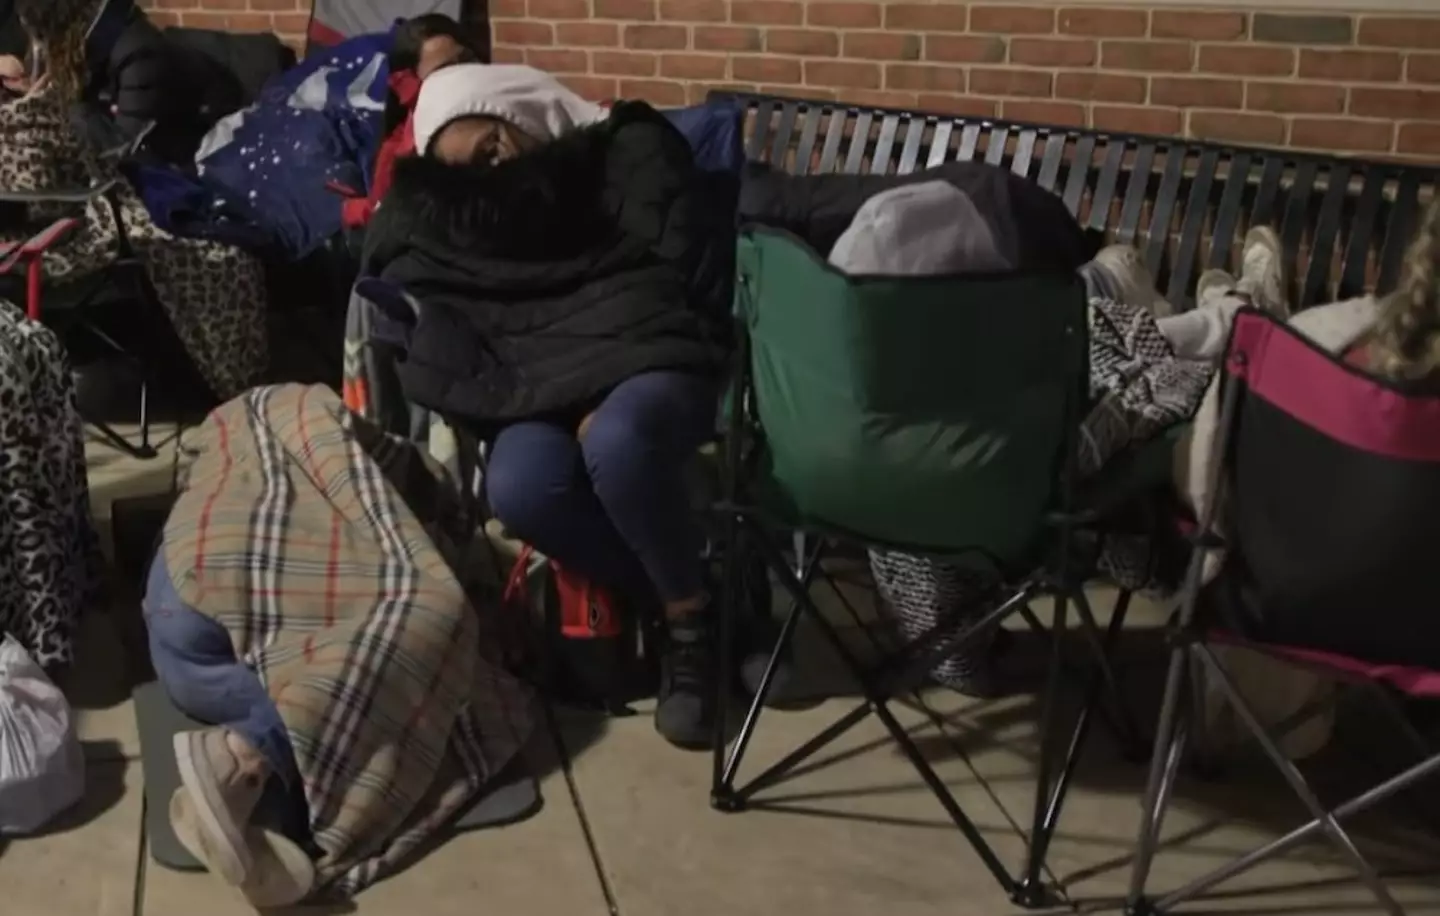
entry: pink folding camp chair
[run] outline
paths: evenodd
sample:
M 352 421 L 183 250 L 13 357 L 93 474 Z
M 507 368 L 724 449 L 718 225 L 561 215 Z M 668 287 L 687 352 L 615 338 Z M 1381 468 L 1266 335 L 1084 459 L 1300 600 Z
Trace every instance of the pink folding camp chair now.
M 1163 912 L 1322 833 L 1332 841 L 1388 914 L 1404 913 L 1375 869 L 1339 823 L 1440 771 L 1440 755 L 1410 722 L 1400 701 L 1409 698 L 1440 699 L 1440 579 L 1434 574 L 1440 535 L 1440 393 L 1375 378 L 1318 348 L 1298 332 L 1260 312 L 1245 309 L 1236 319 L 1222 376 L 1223 404 L 1210 478 L 1211 505 L 1203 506 L 1174 639 L 1127 908 L 1132 916 Z M 1209 676 L 1307 809 L 1312 819 L 1300 828 L 1158 899 L 1145 891 L 1166 806 L 1196 718 L 1197 668 Z M 1422 761 L 1342 804 L 1326 807 L 1278 745 L 1281 736 L 1324 707 L 1305 710 L 1275 728 L 1261 724 L 1212 648 L 1217 643 L 1246 645 L 1282 660 L 1321 671 L 1373 695 L 1390 722 L 1418 753 Z M 1204 553 L 1223 546 L 1226 552 L 1223 572 L 1202 589 Z

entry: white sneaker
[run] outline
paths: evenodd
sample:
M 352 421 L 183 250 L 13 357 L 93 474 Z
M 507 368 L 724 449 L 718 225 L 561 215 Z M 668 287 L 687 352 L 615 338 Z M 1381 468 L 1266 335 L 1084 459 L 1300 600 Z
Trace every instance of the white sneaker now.
M 250 826 L 245 829 L 245 843 L 253 864 L 238 888 L 251 905 L 259 909 L 290 906 L 303 901 L 313 890 L 316 879 L 315 864 L 300 846 L 278 832 L 265 828 Z M 206 862 L 206 848 L 201 838 L 190 794 L 181 786 L 172 796 L 169 811 L 170 822 L 181 845 L 198 860 Z
M 1255 306 L 1283 319 L 1288 318 L 1290 313 L 1279 238 L 1274 229 L 1268 226 L 1255 226 L 1248 231 L 1244 239 L 1242 270 L 1236 288 L 1247 295 Z
M 1208 269 L 1202 273 L 1197 284 L 1196 305 L 1202 308 L 1214 308 L 1220 300 L 1237 295 L 1237 280 L 1232 274 L 1220 269 Z
M 1110 275 L 1118 289 L 1121 301 L 1125 304 L 1143 307 L 1157 318 L 1174 314 L 1174 308 L 1157 290 L 1154 278 L 1142 263 L 1139 252 L 1130 245 L 1112 245 L 1104 248 L 1095 255 L 1094 263 Z

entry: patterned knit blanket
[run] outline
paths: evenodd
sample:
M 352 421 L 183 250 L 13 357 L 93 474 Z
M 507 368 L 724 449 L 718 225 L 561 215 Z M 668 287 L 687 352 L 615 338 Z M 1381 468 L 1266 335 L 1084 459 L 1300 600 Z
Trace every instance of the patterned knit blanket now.
M 517 753 L 534 728 L 532 699 L 524 687 L 497 665 L 482 634 L 487 628 L 437 546 L 453 490 L 437 481 L 414 449 L 348 413 L 334 393 L 322 386 L 289 385 L 254 389 L 215 410 L 200 429 L 199 452 L 164 532 L 164 557 L 181 599 L 228 628 L 238 656 L 258 673 L 278 707 L 294 747 L 316 843 L 323 852 L 318 864 L 321 882 L 350 895 L 384 876 L 456 814 Z

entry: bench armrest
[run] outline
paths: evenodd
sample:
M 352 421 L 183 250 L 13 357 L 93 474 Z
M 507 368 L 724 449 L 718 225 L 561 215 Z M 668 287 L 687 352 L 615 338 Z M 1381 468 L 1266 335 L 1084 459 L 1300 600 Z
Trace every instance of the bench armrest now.
M 85 203 L 114 189 L 119 184 L 119 179 L 112 179 L 84 189 L 70 189 L 19 191 L 0 190 L 0 203 L 24 204 L 45 203 Z
M 137 155 L 143 145 L 157 125 L 154 119 L 146 122 L 133 137 L 99 153 L 100 160 L 104 162 L 118 163 Z

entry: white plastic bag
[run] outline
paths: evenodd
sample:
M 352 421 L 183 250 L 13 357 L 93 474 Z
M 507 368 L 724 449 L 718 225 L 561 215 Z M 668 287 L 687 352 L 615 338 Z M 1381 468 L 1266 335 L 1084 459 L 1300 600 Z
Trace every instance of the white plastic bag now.
M 15 639 L 7 635 L 0 644 L 0 835 L 34 832 L 77 802 L 83 794 L 85 786 L 83 752 L 74 730 L 71 712 L 65 697 Z

